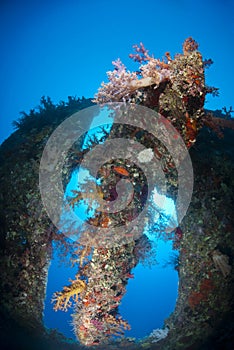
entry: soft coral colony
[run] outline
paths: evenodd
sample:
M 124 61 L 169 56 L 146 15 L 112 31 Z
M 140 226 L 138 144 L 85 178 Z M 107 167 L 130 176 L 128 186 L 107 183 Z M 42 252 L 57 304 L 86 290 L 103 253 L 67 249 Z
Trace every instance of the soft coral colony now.
M 198 50 L 198 45 L 194 39 L 190 37 L 185 40 L 183 47 L 183 54 L 176 54 L 173 60 L 170 53 L 166 51 L 164 60 L 157 59 L 150 55 L 141 42 L 139 46 L 134 45 L 135 53 L 128 56 L 140 64 L 139 69 L 134 72 L 127 71 L 125 65 L 118 59 L 112 62 L 115 67 L 113 71 L 107 72 L 109 83 L 102 83 L 95 97 L 94 101 L 100 104 L 110 102 L 125 102 L 141 104 L 155 110 L 168 119 L 179 132 L 183 138 L 188 147 L 194 144 L 199 130 L 204 124 L 216 130 L 226 126 L 233 129 L 233 123 L 219 118 L 214 117 L 205 113 L 204 108 L 205 96 L 209 93 L 216 95 L 218 94 L 218 89 L 214 87 L 210 87 L 205 84 L 205 70 L 212 62 L 212 60 L 203 60 L 201 53 Z
M 102 84 L 95 97 L 94 103 L 102 104 L 113 102 L 121 102 L 139 104 L 151 108 L 167 118 L 178 131 L 189 149 L 195 142 L 198 132 L 204 124 L 211 127 L 217 131 L 226 126 L 233 128 L 233 121 L 217 118 L 211 115 L 207 116 L 204 107 L 205 97 L 207 93 L 217 94 L 217 88 L 206 86 L 204 73 L 205 69 L 212 61 L 203 59 L 201 54 L 198 50 L 198 44 L 191 38 L 187 38 L 183 45 L 183 53 L 172 58 L 168 51 L 165 55 L 164 61 L 157 59 L 150 55 L 142 43 L 138 46 L 134 46 L 135 53 L 130 55 L 132 59 L 140 64 L 138 72 L 129 72 L 119 59 L 113 62 L 115 69 L 106 73 L 110 82 Z M 124 245 L 116 247 L 101 247 L 93 244 L 90 234 L 87 238 L 86 245 L 77 243 L 77 250 L 73 253 L 76 257 L 75 261 L 78 271 L 75 279 L 60 292 L 56 292 L 53 299 L 55 311 L 60 310 L 65 311 L 75 303 L 75 312 L 73 316 L 73 324 L 75 333 L 79 341 L 85 345 L 96 345 L 106 343 L 111 337 L 123 335 L 125 330 L 130 328 L 129 324 L 118 314 L 118 307 L 126 291 L 125 287 L 129 278 L 133 278 L 131 270 L 141 258 L 141 249 L 147 255 L 151 248 L 146 236 L 142 236 L 139 240 L 132 239 Z M 103 182 L 100 191 L 105 194 L 105 189 L 110 189 L 108 179 L 113 178 L 113 187 L 115 188 L 118 176 L 124 176 L 130 178 L 135 175 L 135 171 L 126 171 L 124 162 L 120 162 L 116 165 L 108 164 L 101 174 Z M 114 217 L 100 217 L 104 226 L 108 228 Z M 72 207 L 78 204 L 84 193 L 77 193 L 76 197 L 71 200 Z M 142 197 L 136 193 L 134 207 L 142 207 Z M 153 150 L 160 159 L 165 150 L 157 147 Z M 164 171 L 169 172 L 174 165 L 169 162 Z M 144 184 L 143 178 L 138 170 L 138 176 Z M 140 187 L 140 193 L 145 191 Z

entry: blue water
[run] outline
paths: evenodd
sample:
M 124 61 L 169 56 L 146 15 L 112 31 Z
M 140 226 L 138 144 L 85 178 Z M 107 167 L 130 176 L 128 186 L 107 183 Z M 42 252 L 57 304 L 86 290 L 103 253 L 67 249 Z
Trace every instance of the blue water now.
M 140 264 L 135 267 L 132 271 L 134 275 L 134 279 L 129 279 L 126 294 L 123 298 L 119 310 L 124 319 L 128 320 L 131 326 L 131 331 L 126 331 L 125 335 L 130 337 L 141 338 L 151 333 L 154 328 L 162 328 L 165 319 L 173 312 L 178 294 L 178 274 L 173 268 L 173 266 L 163 267 L 170 258 L 173 251 L 171 241 L 165 242 L 160 240 L 157 245 L 157 260 L 159 264 L 152 267 L 147 267 Z
M 66 263 L 62 262 L 60 257 L 55 253 L 50 265 L 48 275 L 48 279 L 46 295 L 45 301 L 44 318 L 44 323 L 46 327 L 56 329 L 68 337 L 75 339 L 72 329 L 71 320 L 71 315 L 73 311 L 71 307 L 67 312 L 59 311 L 55 312 L 52 305 L 51 301 L 53 293 L 57 291 L 61 291 L 65 285 L 69 285 L 69 278 L 73 279 L 77 272 L 77 268 L 70 268 L 68 258 Z

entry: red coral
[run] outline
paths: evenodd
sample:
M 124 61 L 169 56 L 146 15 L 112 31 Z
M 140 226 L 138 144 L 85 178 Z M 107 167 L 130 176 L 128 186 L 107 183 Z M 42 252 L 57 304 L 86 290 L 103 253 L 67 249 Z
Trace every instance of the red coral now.
M 188 299 L 189 306 L 193 309 L 202 302 L 207 301 L 210 293 L 213 291 L 214 287 L 214 285 L 211 279 L 206 278 L 202 280 L 200 284 L 199 289 L 198 291 L 193 291 L 190 295 Z
M 198 305 L 200 304 L 200 303 L 203 299 L 203 294 L 199 292 L 192 292 L 188 299 L 189 306 L 193 309 Z

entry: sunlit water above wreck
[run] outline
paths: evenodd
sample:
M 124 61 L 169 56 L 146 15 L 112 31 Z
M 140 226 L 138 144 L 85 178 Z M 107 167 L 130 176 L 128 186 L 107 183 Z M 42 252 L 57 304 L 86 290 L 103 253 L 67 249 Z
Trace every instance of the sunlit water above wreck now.
M 131 276 L 128 281 L 126 288 L 126 292 L 122 299 L 118 310 L 123 319 L 128 321 L 131 326 L 131 330 L 125 330 L 125 337 L 141 338 L 150 334 L 154 328 L 162 328 L 164 324 L 164 320 L 173 312 L 177 298 L 178 288 L 178 274 L 175 268 L 175 264 L 177 252 L 172 249 L 172 240 L 165 239 L 163 233 L 155 236 L 152 232 L 152 227 L 145 225 L 144 234 L 149 238 L 155 248 L 156 256 L 151 262 L 138 263 L 136 267 L 131 270 Z M 55 251 L 49 269 L 44 315 L 44 322 L 47 328 L 55 328 L 66 336 L 75 339 L 73 331 L 72 320 L 71 316 L 74 311 L 71 307 L 67 312 L 59 311 L 55 312 L 51 303 L 52 296 L 54 292 L 63 290 L 63 286 L 68 285 L 70 279 L 74 279 L 77 272 L 77 267 L 72 268 L 69 260 L 69 256 L 61 258 L 59 251 Z M 173 201 L 165 196 L 162 198 L 155 188 L 150 198 L 151 204 L 151 209 L 155 207 L 155 214 L 151 211 L 151 215 L 154 216 L 158 226 L 166 227 L 170 220 L 176 222 L 175 206 Z M 84 184 L 87 179 L 96 181 L 87 170 L 80 168 L 79 171 L 74 171 L 70 181 L 67 186 L 65 196 L 68 197 L 72 196 L 74 190 L 81 190 L 77 184 L 79 179 L 79 184 Z M 75 209 L 76 213 L 83 221 L 95 213 L 95 202 L 87 214 L 88 205 L 82 202 Z M 105 115 L 101 116 L 100 123 L 110 122 L 105 128 L 108 132 L 111 126 L 110 121 Z M 97 135 L 93 129 L 84 141 L 83 148 L 88 148 L 88 137 L 93 134 Z M 97 137 L 102 138 L 100 131 Z

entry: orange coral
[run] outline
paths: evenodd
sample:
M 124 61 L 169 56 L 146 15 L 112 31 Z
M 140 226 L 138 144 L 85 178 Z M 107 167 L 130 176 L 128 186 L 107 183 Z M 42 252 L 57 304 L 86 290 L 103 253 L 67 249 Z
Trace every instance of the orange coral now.
M 93 218 L 91 218 L 88 220 L 89 224 L 93 225 L 94 226 L 99 226 L 104 228 L 108 228 L 110 226 L 111 222 L 111 220 L 109 216 L 108 215 L 108 214 L 103 213 L 100 215 L 98 215 Z
M 188 37 L 184 42 L 183 45 L 183 49 L 184 55 L 187 55 L 194 51 L 198 49 L 198 44 L 192 37 Z

